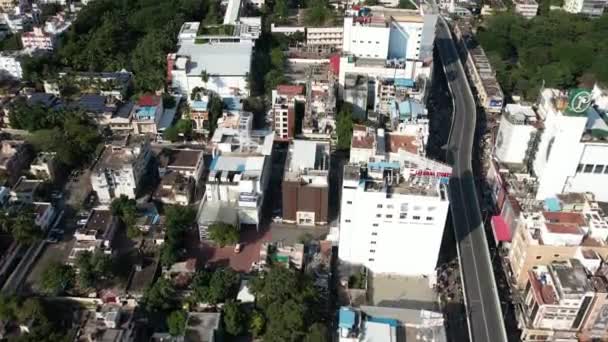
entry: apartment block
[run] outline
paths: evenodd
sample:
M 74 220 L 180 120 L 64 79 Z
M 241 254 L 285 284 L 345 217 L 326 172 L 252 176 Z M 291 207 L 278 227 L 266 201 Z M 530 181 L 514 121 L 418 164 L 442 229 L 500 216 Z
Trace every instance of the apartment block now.
M 135 137 L 127 136 L 117 141 L 107 145 L 98 161 L 95 165 L 91 174 L 91 184 L 101 203 L 109 204 L 113 199 L 124 195 L 130 198 L 135 198 L 148 164 L 152 157 L 149 142 L 144 139 L 136 139 Z
M 328 203 L 330 156 L 330 143 L 325 141 L 299 140 L 295 139 L 290 146 L 283 176 L 282 187 L 283 221 L 300 225 L 315 225 L 328 224 Z
M 535 0 L 517 0 L 513 2 L 515 6 L 515 12 L 519 14 L 528 19 L 534 18 L 537 14 L 539 5 L 538 4 Z
M 277 141 L 288 141 L 294 138 L 295 136 L 297 108 L 301 108 L 305 105 L 306 99 L 304 95 L 305 89 L 303 85 L 279 85 L 272 93 L 272 101 L 271 116 L 273 120 L 273 127 Z M 302 107 L 298 107 L 300 103 Z

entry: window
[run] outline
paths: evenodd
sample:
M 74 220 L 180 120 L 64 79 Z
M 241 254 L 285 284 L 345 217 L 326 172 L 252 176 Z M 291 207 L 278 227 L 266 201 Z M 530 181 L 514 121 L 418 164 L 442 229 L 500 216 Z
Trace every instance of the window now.
M 392 214 L 388 214 L 384 216 L 389 219 L 393 217 L 393 215 Z
M 582 164 L 578 164 L 576 171 L 577 172 L 581 172 L 583 168 L 584 165 Z
M 352 221 L 350 219 L 346 219 L 345 221 L 346 223 L 350 223 Z
M 594 173 L 598 174 L 603 172 L 604 170 L 604 165 L 600 165 L 602 164 L 598 165 L 595 165 Z
M 591 173 L 593 169 L 593 165 L 591 164 L 587 164 L 589 165 L 585 165 L 584 169 L 584 173 Z
M 349 204 L 352 204 L 352 201 L 348 201 L 345 203 Z
M 420 206 L 414 206 L 413 209 L 415 211 L 421 210 L 423 208 Z
M 560 256 L 559 254 L 554 254 L 554 258 L 555 256 L 556 258 Z
M 370 241 L 370 244 L 374 245 L 378 242 L 375 241 Z
M 376 44 L 380 44 L 380 42 L 378 41 L 376 41 Z
M 377 204 L 377 208 L 382 208 L 383 207 L 382 204 Z
M 356 40 L 351 41 L 354 43 L 356 43 Z
M 413 219 L 416 220 L 420 220 L 420 216 L 413 216 Z
M 376 232 L 372 232 L 371 234 L 372 236 L 376 236 L 379 234 Z
M 372 249 L 368 251 L 371 253 L 375 253 L 375 250 Z
M 401 206 L 401 211 L 408 211 L 408 203 L 402 203 Z
M 536 256 L 536 260 L 539 260 L 543 257 L 540 256 Z
M 407 213 L 400 213 L 400 219 L 402 219 L 402 220 L 407 218 Z
M 363 43 L 362 39 L 360 42 L 361 43 Z
M 374 227 L 378 227 L 378 223 L 374 223 L 373 226 Z
M 379 218 L 381 217 L 381 214 L 376 214 L 376 217 Z
M 430 212 L 435 210 L 437 208 L 433 206 L 431 206 L 426 209 Z
M 371 44 L 372 42 L 373 41 L 368 41 L 368 44 Z
M 392 209 L 395 207 L 391 204 L 388 204 L 387 207 L 387 209 Z
M 373 262 L 375 260 L 373 258 L 369 258 L 368 260 L 369 262 Z
M 433 221 L 433 217 L 431 216 L 427 216 L 426 219 L 426 221 Z

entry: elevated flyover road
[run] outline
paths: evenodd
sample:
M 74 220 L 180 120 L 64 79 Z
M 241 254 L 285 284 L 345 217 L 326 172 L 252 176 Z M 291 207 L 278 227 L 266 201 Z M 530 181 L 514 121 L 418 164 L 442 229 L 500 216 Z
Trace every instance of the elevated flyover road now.
M 454 106 L 451 131 L 447 146 L 448 154 L 448 161 L 453 168 L 449 186 L 450 204 L 462 278 L 470 339 L 475 342 L 500 342 L 507 341 L 506 333 L 487 242 L 478 202 L 472 168 L 472 153 L 474 140 L 476 119 L 476 105 L 461 62 L 445 21 L 441 17 L 437 24 L 436 44 L 445 70 Z

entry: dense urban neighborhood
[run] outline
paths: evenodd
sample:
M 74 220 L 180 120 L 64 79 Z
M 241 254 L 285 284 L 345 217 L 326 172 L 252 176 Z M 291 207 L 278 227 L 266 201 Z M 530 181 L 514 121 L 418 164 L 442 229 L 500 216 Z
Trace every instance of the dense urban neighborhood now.
M 146 342 L 223 341 L 317 342 L 608 341 L 608 49 L 608 0 L 128 0 L 0 0 L 0 341 Z

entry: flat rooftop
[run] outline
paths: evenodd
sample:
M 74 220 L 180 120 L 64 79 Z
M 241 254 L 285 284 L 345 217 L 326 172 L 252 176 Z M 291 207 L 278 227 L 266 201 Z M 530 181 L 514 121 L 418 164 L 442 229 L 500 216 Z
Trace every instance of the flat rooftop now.
M 168 168 L 195 168 L 203 157 L 204 152 L 203 150 L 181 149 L 177 149 L 163 148 L 159 154 L 160 164 Z
M 194 40 L 182 41 L 177 53 L 178 56 L 189 56 L 190 60 L 187 67 L 187 72 L 188 76 L 195 76 L 199 77 L 204 69 L 209 75 L 228 76 L 244 76 L 250 72 L 251 66 L 253 44 L 247 41 L 235 43 L 231 42 L 218 42 L 198 43 Z
M 311 184 L 317 184 L 319 180 L 321 185 L 327 185 L 327 178 L 330 162 L 330 146 L 329 142 L 323 141 L 303 140 L 295 139 L 290 147 L 285 167 L 284 180 L 295 180 L 311 177 L 315 177 Z
M 221 313 L 205 312 L 189 312 L 187 320 L 184 342 L 215 342 L 215 333 L 220 327 Z
M 113 216 L 110 210 L 104 209 L 94 209 L 91 213 L 85 225 L 77 229 L 77 232 L 81 234 L 94 235 L 99 238 L 107 238 L 111 232 L 110 231 L 112 227 L 113 220 Z

